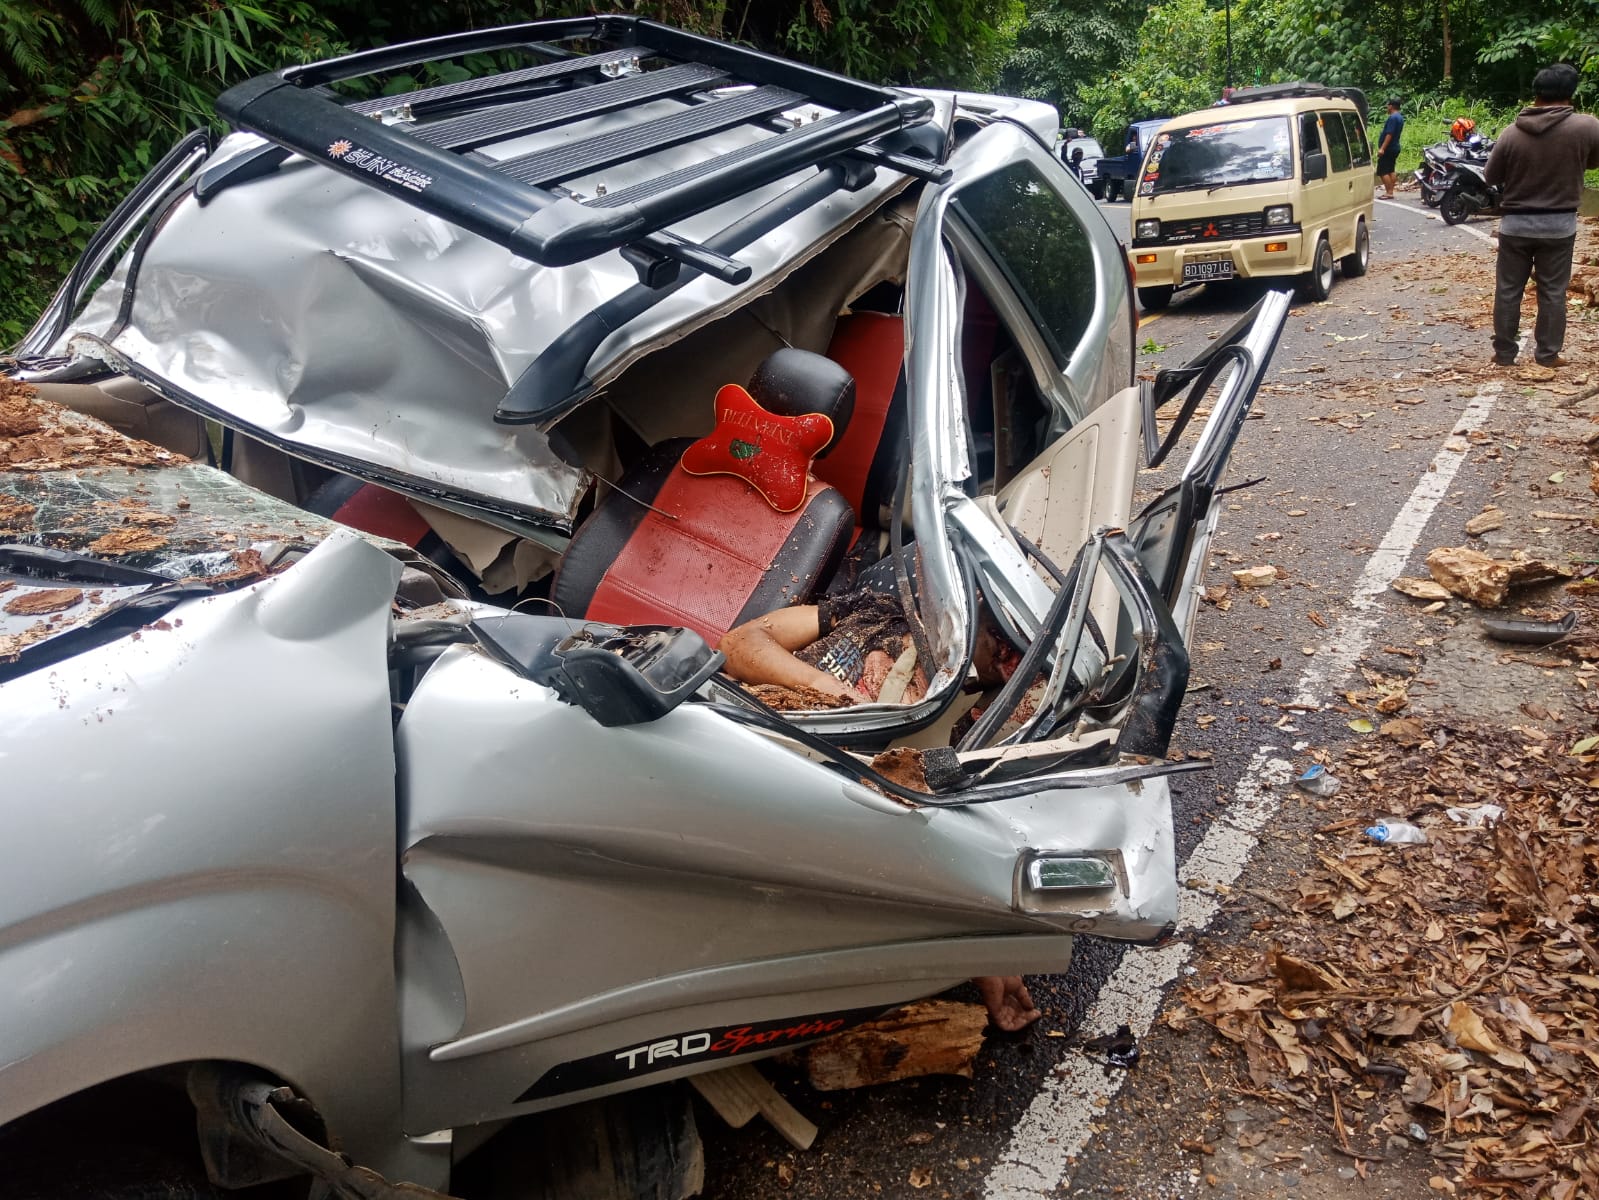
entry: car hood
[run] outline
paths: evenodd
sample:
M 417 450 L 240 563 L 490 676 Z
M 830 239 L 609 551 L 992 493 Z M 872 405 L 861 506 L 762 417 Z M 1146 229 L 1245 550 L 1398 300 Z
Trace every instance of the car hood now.
M 169 203 L 49 352 L 58 357 L 97 357 L 184 406 L 293 453 L 519 531 L 568 527 L 591 478 L 538 427 L 495 424 L 494 413 L 510 387 L 575 321 L 639 284 L 635 270 L 616 252 L 558 269 L 538 266 L 493 243 L 307 160 L 293 158 L 273 172 L 222 189 L 202 203 L 187 189 Z M 906 184 L 905 176 L 880 169 L 871 183 L 855 192 L 838 190 L 738 253 L 753 268 L 749 282 L 735 287 L 702 275 L 611 332 L 580 368 L 592 395 L 639 357 L 762 294 Z M 789 189 L 802 176 L 791 176 L 684 222 L 671 231 L 700 241 Z M 616 190 L 691 162 L 689 147 L 610 168 L 596 185 Z M 256 135 L 229 135 L 203 165 L 208 170 L 262 146 Z M 993 97 L 990 110 L 1011 119 L 1041 118 L 1047 107 Z M 538 150 L 555 134 L 537 134 L 485 148 L 506 156 Z M 925 93 L 936 102 L 936 122 L 947 128 L 958 99 L 953 93 Z M 731 150 L 750 133 L 732 129 L 712 149 Z M 600 133 L 611 116 L 590 121 Z
M 1157 216 L 1169 221 L 1193 217 L 1209 216 L 1261 208 L 1288 200 L 1296 181 L 1291 179 L 1220 185 L 1146 194 L 1141 183 L 1135 202 L 1135 216 Z

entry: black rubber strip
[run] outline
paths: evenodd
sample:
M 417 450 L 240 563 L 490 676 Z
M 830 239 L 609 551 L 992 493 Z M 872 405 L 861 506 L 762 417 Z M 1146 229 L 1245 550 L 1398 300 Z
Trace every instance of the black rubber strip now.
M 727 77 L 725 72 L 699 64 L 684 64 L 657 71 L 632 75 L 599 84 L 565 90 L 549 96 L 499 105 L 421 126 L 416 131 L 417 138 L 452 150 L 467 150 L 499 140 L 522 135 L 682 93 L 711 86 Z
M 744 94 L 701 104 L 677 114 L 634 126 L 616 133 L 495 163 L 496 170 L 526 185 L 542 187 L 620 162 L 627 161 L 796 106 L 804 97 L 780 87 L 763 87 Z M 721 156 L 711 161 L 720 165 Z
M 438 85 L 410 92 L 355 102 L 347 106 L 353 112 L 368 115 L 409 105 L 415 107 L 437 101 L 454 99 L 511 88 L 531 82 L 552 80 L 596 70 L 607 64 L 654 57 L 654 51 L 644 47 L 627 47 L 580 58 L 566 59 L 488 76 Z

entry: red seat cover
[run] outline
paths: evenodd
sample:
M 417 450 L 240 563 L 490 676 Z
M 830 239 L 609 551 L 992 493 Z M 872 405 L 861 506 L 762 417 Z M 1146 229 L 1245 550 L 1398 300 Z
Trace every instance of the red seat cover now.
M 856 397 L 853 415 L 839 443 L 812 467 L 814 474 L 840 491 L 861 520 L 874 519 L 876 515 L 861 513 L 868 480 L 875 461 L 903 363 L 905 345 L 903 317 L 865 312 L 846 315 L 839 320 L 826 355 L 849 371 L 856 381 Z
M 331 517 L 335 521 L 370 534 L 416 547 L 430 533 L 430 527 L 424 517 L 399 493 L 367 483 L 357 490 Z
M 638 526 L 605 573 L 584 613 L 587 619 L 618 624 L 677 624 L 696 631 L 713 647 L 737 623 L 744 608 L 806 518 L 811 502 L 827 487 L 813 478 L 809 483 L 805 503 L 787 514 L 775 511 L 744 480 L 731 476 L 692 476 L 679 468 L 671 471 Z M 781 585 L 782 605 L 804 596 L 815 582 L 795 576 Z

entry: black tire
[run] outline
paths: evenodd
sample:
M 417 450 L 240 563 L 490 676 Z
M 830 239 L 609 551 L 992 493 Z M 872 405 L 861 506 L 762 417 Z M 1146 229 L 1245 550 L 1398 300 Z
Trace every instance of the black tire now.
M 0 1194 L 10 1200 L 218 1200 L 239 1194 L 209 1183 L 196 1141 L 194 1108 L 180 1089 L 140 1078 L 118 1080 L 58 1102 L 0 1129 Z M 305 1197 L 308 1185 L 303 1179 L 249 1192 L 263 1200 Z
M 1425 206 L 1431 208 L 1438 208 L 1441 197 L 1438 191 L 1425 185 L 1423 185 L 1420 191 L 1420 198 Z
M 1472 212 L 1470 205 L 1463 194 L 1457 190 L 1452 190 L 1440 200 L 1439 206 L 1440 214 L 1444 222 L 1449 225 L 1458 225 L 1468 220 Z
M 1141 309 L 1146 312 L 1157 312 L 1164 311 L 1169 305 L 1173 297 L 1175 289 L 1172 285 L 1144 287 L 1137 288 L 1137 295 Z
M 1104 187 L 1104 193 L 1106 201 L 1113 203 L 1119 201 L 1121 197 L 1122 187 L 1122 182 L 1119 180 L 1110 180 L 1105 182 Z
M 1101 181 L 1097 181 L 1087 187 L 1090 193 L 1096 201 L 1103 200 L 1105 196 L 1105 186 Z
M 1357 219 L 1354 252 L 1340 259 L 1340 267 L 1345 278 L 1355 278 L 1365 275 L 1368 269 L 1370 252 L 1369 233 L 1364 217 Z
M 1323 234 L 1318 240 L 1313 256 L 1311 269 L 1301 277 L 1300 291 L 1303 297 L 1310 301 L 1325 302 L 1331 294 L 1334 271 L 1334 258 L 1328 238 Z

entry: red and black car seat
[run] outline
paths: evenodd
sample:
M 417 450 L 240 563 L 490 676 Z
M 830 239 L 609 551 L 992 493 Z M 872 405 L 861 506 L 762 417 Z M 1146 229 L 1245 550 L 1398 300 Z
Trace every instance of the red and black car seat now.
M 802 502 L 791 512 L 778 512 L 748 481 L 732 475 L 696 475 L 682 469 L 682 455 L 695 439 L 677 439 L 658 444 L 624 475 L 574 534 L 554 580 L 552 599 L 567 616 L 623 624 L 674 624 L 693 629 L 714 646 L 730 628 L 778 608 L 812 601 L 823 588 L 848 547 L 856 517 L 848 500 L 835 488 L 810 476 Z M 855 381 L 842 366 L 822 356 L 797 349 L 781 349 L 762 361 L 747 391 L 767 411 L 789 417 L 818 412 L 831 419 L 835 433 L 817 457 L 833 451 L 847 431 L 855 403 Z
M 903 317 L 871 311 L 846 314 L 838 320 L 826 356 L 843 366 L 854 378 L 856 386 L 855 409 L 849 427 L 833 452 L 815 465 L 815 476 L 839 489 L 854 508 L 862 529 L 886 529 L 886 516 L 909 448 L 904 363 L 905 342 Z

